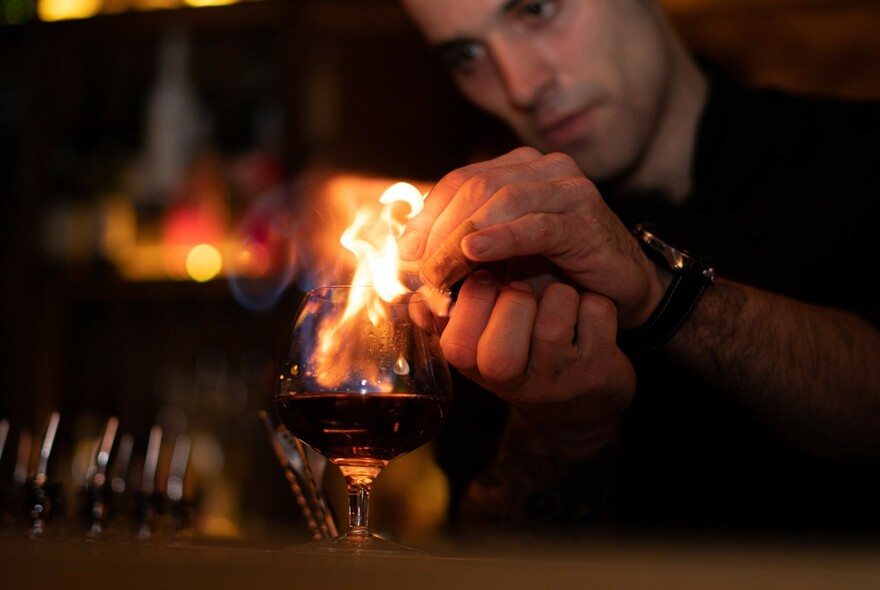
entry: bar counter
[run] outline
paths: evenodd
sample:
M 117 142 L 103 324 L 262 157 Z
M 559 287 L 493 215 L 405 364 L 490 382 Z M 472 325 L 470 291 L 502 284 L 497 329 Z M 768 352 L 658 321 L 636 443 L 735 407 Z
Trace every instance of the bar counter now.
M 820 588 L 856 590 L 880 589 L 880 545 L 873 543 L 805 543 L 686 541 L 599 542 L 555 547 L 492 549 L 485 546 L 445 547 L 412 556 L 334 556 L 298 553 L 276 543 L 244 542 L 190 542 L 174 544 L 88 542 L 84 540 L 46 541 L 0 538 L 0 589 L 34 588 L 67 590 L 103 588 L 148 589 L 168 588 L 327 589 L 384 589 L 399 588 L 464 590 L 489 588 L 518 589 L 679 589 L 683 588 L 773 590 Z

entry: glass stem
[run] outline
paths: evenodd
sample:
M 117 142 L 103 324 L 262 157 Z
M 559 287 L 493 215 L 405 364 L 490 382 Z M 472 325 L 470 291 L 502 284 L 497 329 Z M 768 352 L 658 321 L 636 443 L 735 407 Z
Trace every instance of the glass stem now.
M 366 537 L 370 535 L 368 528 L 369 520 L 369 499 L 372 483 L 383 466 L 367 466 L 359 465 L 355 466 L 341 464 L 340 468 L 346 481 L 349 497 L 349 523 L 346 536 Z
M 363 536 L 368 535 L 370 483 L 348 481 L 349 505 L 349 520 L 348 535 L 354 535 Z

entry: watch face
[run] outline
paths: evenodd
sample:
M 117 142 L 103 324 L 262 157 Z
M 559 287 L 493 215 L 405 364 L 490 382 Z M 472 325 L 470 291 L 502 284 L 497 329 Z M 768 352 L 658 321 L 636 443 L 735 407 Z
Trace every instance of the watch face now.
M 674 248 L 702 261 L 707 264 L 711 264 L 711 258 L 699 244 L 688 236 L 682 236 L 673 234 L 668 228 L 661 228 L 657 224 L 650 222 L 644 222 L 639 224 L 652 235 L 664 243 Z
M 711 259 L 698 245 L 693 242 L 676 236 L 671 236 L 667 230 L 662 229 L 650 222 L 645 222 L 637 225 L 634 232 L 645 246 L 646 253 L 653 258 L 655 262 L 668 267 L 674 274 L 696 274 L 710 281 L 714 280 L 715 274 Z

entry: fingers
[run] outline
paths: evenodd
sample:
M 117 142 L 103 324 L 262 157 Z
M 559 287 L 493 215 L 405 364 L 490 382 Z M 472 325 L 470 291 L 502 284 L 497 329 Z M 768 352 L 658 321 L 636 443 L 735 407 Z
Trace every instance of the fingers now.
M 472 275 L 463 283 L 455 309 L 441 337 L 441 346 L 447 361 L 465 374 L 474 377 L 481 382 L 498 382 L 515 381 L 521 378 L 528 365 L 530 340 L 536 314 L 537 305 L 535 295 L 527 284 L 516 282 L 500 287 L 488 271 L 480 270 Z
M 601 368 L 608 364 L 618 352 L 617 339 L 616 307 L 609 299 L 594 293 L 579 293 L 571 286 L 561 283 L 553 283 L 546 288 L 539 304 L 531 344 L 531 371 L 537 379 L 554 379 L 572 366 L 578 365 L 585 369 L 579 378 L 585 381 L 592 378 L 589 374 L 600 375 L 604 372 Z
M 470 222 L 481 229 L 463 236 L 460 245 L 464 257 L 475 262 L 499 260 L 535 254 L 554 259 L 574 250 L 581 250 L 594 239 L 605 235 L 601 230 L 602 216 L 606 209 L 600 195 L 591 182 L 582 176 L 558 179 L 548 182 L 526 182 L 504 187 L 495 198 L 472 216 Z
M 545 289 L 539 302 L 530 287 L 526 283 L 515 282 L 499 286 L 488 271 L 478 270 L 463 283 L 455 309 L 441 338 L 441 346 L 447 361 L 466 375 L 498 392 L 504 391 L 508 401 L 515 401 L 519 387 L 533 373 L 543 376 L 560 374 L 577 360 L 578 350 L 575 337 L 581 299 L 574 287 L 555 282 Z
M 560 154 L 544 156 L 533 150 L 521 149 L 476 168 L 468 168 L 457 171 L 440 182 L 426 201 L 425 210 L 408 224 L 408 230 L 401 241 L 401 249 L 407 248 L 411 257 L 415 251 L 422 251 L 421 279 L 426 283 L 439 288 L 446 288 L 460 279 L 473 267 L 473 262 L 461 250 L 462 239 L 474 232 L 486 227 L 513 219 L 534 207 L 560 209 L 562 200 L 551 185 L 555 179 L 568 177 L 579 172 L 571 159 Z M 529 191 L 511 190 L 521 183 L 530 183 Z
M 527 284 L 513 281 L 501 289 L 496 304 L 486 328 L 479 340 L 477 351 L 477 365 L 483 378 L 490 383 L 508 383 L 520 381 L 528 368 L 531 336 L 535 321 L 537 308 L 537 300 Z
M 417 260 L 422 256 L 430 234 L 437 220 L 465 183 L 481 171 L 491 169 L 495 167 L 531 161 L 540 156 L 539 152 L 530 148 L 520 148 L 488 161 L 476 163 L 456 170 L 442 178 L 431 190 L 425 199 L 422 211 L 407 223 L 406 231 L 399 241 L 400 257 L 404 260 Z
M 585 385 L 588 389 L 602 393 L 601 397 L 597 397 L 596 401 L 605 405 L 605 412 L 612 414 L 622 412 L 630 402 L 636 386 L 636 376 L 632 364 L 617 345 L 618 315 L 616 307 L 609 298 L 593 293 L 583 293 L 580 298 L 577 339 L 578 357 L 585 360 L 591 371 L 584 371 Z
M 461 286 L 455 308 L 441 337 L 441 347 L 447 361 L 463 373 L 471 376 L 477 365 L 477 348 L 480 337 L 490 318 L 498 296 L 498 286 L 489 271 L 481 270 L 472 274 Z
M 551 283 L 544 291 L 538 306 L 536 322 L 532 336 L 531 353 L 531 363 L 533 372 L 540 375 L 558 375 L 575 360 L 576 355 L 575 338 L 579 316 L 580 296 L 573 287 L 560 283 Z
M 433 224 L 426 244 L 425 255 L 429 255 L 451 236 L 461 224 L 492 200 L 493 205 L 478 223 L 473 219 L 477 228 L 509 218 L 507 209 L 510 204 L 502 200 L 495 199 L 497 193 L 506 187 L 529 181 L 540 181 L 549 182 L 558 177 L 578 173 L 573 161 L 569 158 L 560 154 L 545 156 L 535 150 L 523 148 L 508 154 L 504 157 L 488 162 L 461 183 Z
M 420 269 L 420 278 L 424 283 L 446 289 L 464 276 L 479 262 L 503 260 L 526 255 L 539 254 L 551 259 L 574 249 L 582 250 L 585 240 L 596 233 L 591 231 L 592 220 L 580 210 L 587 211 L 592 202 L 600 202 L 601 198 L 593 185 L 582 176 L 551 180 L 526 181 L 513 183 L 506 182 L 514 174 L 524 174 L 522 168 L 499 176 L 505 183 L 432 251 L 430 244 Z
M 436 313 L 439 311 L 444 311 L 448 310 L 448 305 L 443 301 L 438 301 L 442 296 L 433 291 L 425 289 L 420 289 L 418 293 L 408 299 L 407 304 L 408 313 L 410 318 L 419 328 L 428 333 L 441 333 L 447 321 L 448 313 Z
M 433 286 L 439 289 L 448 289 L 472 270 L 475 265 L 462 251 L 460 244 L 465 237 L 477 229 L 471 221 L 465 221 L 439 246 L 421 266 L 419 273 L 420 280 L 425 284 Z
M 594 185 L 584 176 L 557 179 L 551 182 L 527 182 L 507 186 L 468 219 L 476 226 L 483 228 L 463 236 L 460 245 L 461 257 L 471 265 L 537 255 L 545 258 L 575 283 L 587 290 L 607 296 L 615 305 L 621 325 L 627 327 L 638 325 L 655 306 L 663 290 L 655 266 L 643 253 L 630 231 L 606 204 Z M 432 268 L 429 259 L 420 271 L 423 276 L 445 276 L 442 270 Z M 483 221 L 501 210 L 508 210 L 507 219 L 490 224 Z M 498 205 L 503 202 L 511 204 L 505 208 Z
M 578 329 L 576 342 L 580 356 L 593 359 L 603 359 L 611 357 L 617 349 L 616 339 L 617 327 L 617 312 L 613 303 L 605 297 L 594 293 L 585 293 L 580 296 L 578 311 Z

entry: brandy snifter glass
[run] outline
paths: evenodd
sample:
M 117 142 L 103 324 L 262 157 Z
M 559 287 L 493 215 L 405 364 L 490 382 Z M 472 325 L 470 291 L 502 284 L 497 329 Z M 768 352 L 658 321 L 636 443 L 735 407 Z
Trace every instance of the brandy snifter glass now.
M 390 461 L 429 442 L 444 425 L 453 403 L 450 373 L 439 346 L 439 335 L 428 307 L 419 294 L 407 293 L 385 302 L 373 287 L 333 286 L 313 289 L 305 294 L 288 338 L 275 388 L 275 407 L 279 417 L 292 434 L 339 466 L 346 481 L 349 495 L 348 529 L 337 538 L 306 543 L 305 549 L 336 552 L 399 552 L 407 549 L 373 534 L 369 528 L 369 498 L 373 481 Z

